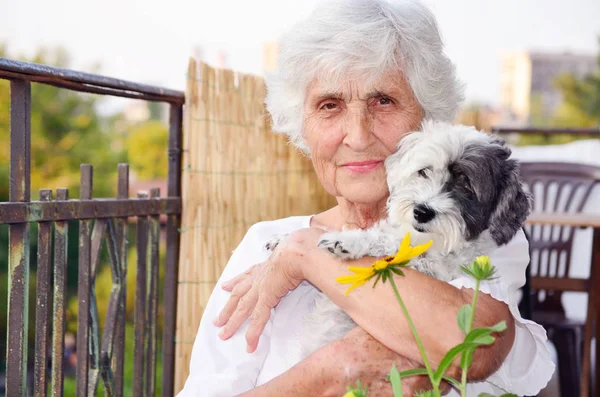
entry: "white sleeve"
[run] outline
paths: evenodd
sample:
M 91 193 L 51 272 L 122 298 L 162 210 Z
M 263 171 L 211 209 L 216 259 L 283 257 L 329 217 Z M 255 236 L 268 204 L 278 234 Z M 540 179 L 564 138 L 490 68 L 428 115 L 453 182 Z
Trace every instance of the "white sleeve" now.
M 529 245 L 522 230 L 506 245 L 498 248 L 490 257 L 492 265 L 496 268 L 498 277 L 494 280 L 481 283 L 479 290 L 508 305 L 515 320 L 515 339 L 510 352 L 502 365 L 487 381 L 508 392 L 520 395 L 537 395 L 547 384 L 551 378 L 555 367 L 546 343 L 547 338 L 545 329 L 536 323 L 522 318 L 518 308 L 519 289 L 524 285 L 526 268 L 529 262 Z M 475 282 L 472 278 L 465 276 L 451 282 L 453 286 L 475 289 Z
M 245 334 L 249 324 L 247 320 L 229 340 L 223 341 L 217 336 L 220 329 L 212 324 L 213 320 L 223 308 L 229 297 L 230 293 L 225 291 L 220 287 L 222 283 L 246 271 L 249 267 L 265 260 L 269 254 L 261 250 L 262 244 L 258 241 L 257 224 L 251 227 L 242 241 L 233 253 L 209 299 L 202 317 L 191 355 L 189 375 L 182 390 L 176 397 L 231 397 L 254 388 L 257 379 L 269 349 L 272 323 L 270 318 L 260 339 L 257 350 L 251 354 L 246 353 L 246 343 Z

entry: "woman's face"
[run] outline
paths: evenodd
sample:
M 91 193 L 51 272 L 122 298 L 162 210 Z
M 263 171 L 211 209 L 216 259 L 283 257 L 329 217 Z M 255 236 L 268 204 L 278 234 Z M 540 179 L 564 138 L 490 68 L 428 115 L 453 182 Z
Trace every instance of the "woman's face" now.
M 404 135 L 419 128 L 424 112 L 414 96 L 408 83 L 400 71 L 393 71 L 383 75 L 381 79 L 371 86 L 367 86 L 356 81 L 346 81 L 343 86 L 332 88 L 319 81 L 315 81 L 309 86 L 304 106 L 304 137 L 310 149 L 315 170 L 322 184 L 329 193 L 337 197 L 342 197 L 355 204 L 376 204 L 387 198 L 388 194 L 384 164 L 384 160 L 396 150 L 397 145 Z

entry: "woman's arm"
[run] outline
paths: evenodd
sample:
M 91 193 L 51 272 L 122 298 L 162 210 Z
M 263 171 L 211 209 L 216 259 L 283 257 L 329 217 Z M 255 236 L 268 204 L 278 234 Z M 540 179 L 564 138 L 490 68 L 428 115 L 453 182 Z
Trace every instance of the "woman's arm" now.
M 227 285 L 228 290 L 234 286 L 245 293 L 232 297 L 217 320 L 216 325 L 224 325 L 222 337 L 227 340 L 249 316 L 250 327 L 246 335 L 250 352 L 256 348 L 263 326 L 269 318 L 270 311 L 286 293 L 297 285 L 299 279 L 306 279 L 317 287 L 352 317 L 354 321 L 390 349 L 407 358 L 416 361 L 421 360 L 411 332 L 391 288 L 385 284 L 372 289 L 366 285 L 353 291 L 348 297 L 344 295 L 346 287 L 336 283 L 335 278 L 348 273 L 347 267 L 351 264 L 355 266 L 369 266 L 375 258 L 364 258 L 352 262 L 342 261 L 317 248 L 317 242 L 323 231 L 315 229 L 303 229 L 290 236 L 275 252 L 264 267 L 251 277 L 243 277 L 240 283 Z M 456 323 L 456 316 L 460 307 L 470 301 L 473 290 L 461 289 L 431 278 L 408 268 L 404 276 L 395 279 L 409 312 L 422 339 L 431 362 L 436 365 L 449 349 L 463 340 L 463 336 Z M 481 293 L 475 316 L 475 327 L 492 325 L 502 320 L 507 322 L 507 330 L 499 336 L 494 344 L 476 351 L 470 373 L 471 380 L 484 379 L 496 370 L 510 350 L 514 336 L 514 324 L 512 315 L 505 304 Z
M 359 379 L 363 385 L 368 386 L 369 397 L 387 396 L 391 395 L 391 384 L 385 380 L 393 364 L 401 371 L 419 367 L 423 365 L 400 356 L 388 349 L 361 328 L 357 327 L 340 340 L 323 347 L 281 375 L 264 384 L 237 397 L 302 397 L 306 396 L 323 397 L 338 397 L 346 393 L 348 385 L 355 385 Z M 406 395 L 412 395 L 417 391 L 430 389 L 430 385 L 426 377 L 410 377 L 403 380 L 403 390 Z M 448 385 L 442 385 L 445 391 L 449 390 Z
M 347 297 L 344 291 L 348 288 L 335 282 L 336 277 L 348 274 L 348 263 L 315 250 L 307 258 L 304 274 L 307 280 L 321 290 L 359 325 L 390 349 L 410 359 L 421 360 L 420 355 L 409 327 L 389 283 L 372 288 L 368 284 L 353 290 Z M 464 337 L 456 322 L 457 313 L 461 306 L 471 302 L 473 294 L 472 289 L 459 289 L 449 284 L 432 278 L 412 269 L 404 269 L 405 276 L 395 276 L 395 282 L 432 363 L 438 363 L 448 350 L 462 341 Z M 492 326 L 503 319 L 507 324 L 507 330 L 497 336 L 495 343 L 477 350 L 469 374 L 471 380 L 485 379 L 497 370 L 511 349 L 514 336 L 514 320 L 506 304 L 500 302 L 485 294 L 480 294 L 477 305 L 474 327 Z M 351 264 L 355 266 L 368 266 L 373 262 L 373 258 L 363 258 Z

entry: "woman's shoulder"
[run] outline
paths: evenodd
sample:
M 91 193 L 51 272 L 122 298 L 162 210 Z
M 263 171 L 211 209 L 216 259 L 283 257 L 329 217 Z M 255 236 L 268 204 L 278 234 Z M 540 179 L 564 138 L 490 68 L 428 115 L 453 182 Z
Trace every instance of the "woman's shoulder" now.
M 276 235 L 288 234 L 300 229 L 310 227 L 311 214 L 306 216 L 294 216 L 268 221 L 263 221 L 253 224 L 248 230 L 245 239 L 250 239 L 264 241 L 269 239 Z

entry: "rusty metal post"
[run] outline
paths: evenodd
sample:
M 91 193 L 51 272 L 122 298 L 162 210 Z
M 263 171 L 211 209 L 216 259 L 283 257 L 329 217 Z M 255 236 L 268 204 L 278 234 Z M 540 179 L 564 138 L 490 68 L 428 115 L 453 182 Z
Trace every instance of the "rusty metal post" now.
M 163 397 L 172 397 L 174 393 L 175 338 L 177 299 L 177 285 L 180 237 L 178 230 L 181 220 L 181 214 L 168 216 L 166 228 L 166 265 L 164 285 L 164 320 L 163 343 Z M 181 177 L 182 163 L 181 159 L 182 147 L 182 106 L 178 104 L 170 104 L 170 118 L 168 164 L 168 196 L 181 198 Z
M 88 393 L 89 348 L 90 312 L 90 292 L 91 282 L 90 278 L 91 262 L 91 238 L 92 224 L 93 220 L 81 220 L 79 223 L 79 255 L 78 278 L 78 319 L 77 342 L 76 350 L 78 363 L 77 368 L 77 397 L 86 397 Z M 93 170 L 92 166 L 88 164 L 81 164 L 80 200 L 91 200 L 92 196 Z
M 147 262 L 148 224 L 147 217 L 139 216 L 137 219 L 137 236 L 136 240 L 137 248 L 137 264 L 134 321 L 134 367 L 133 394 L 140 397 L 145 396 L 146 387 L 145 383 L 147 360 L 145 359 L 147 339 L 145 335 L 146 310 L 147 270 Z M 146 193 L 138 192 L 138 198 L 143 198 L 148 197 Z
M 63 369 L 64 342 L 66 323 L 66 298 L 67 276 L 68 231 L 68 221 L 55 221 L 54 250 L 54 291 L 53 308 L 54 318 L 52 344 L 52 383 L 51 381 L 52 395 L 55 397 L 63 397 L 63 384 L 64 382 Z M 57 201 L 64 201 L 68 200 L 68 189 L 57 189 L 56 196 Z
M 29 292 L 30 228 L 28 223 L 10 224 L 9 231 L 9 281 L 6 374 L 6 396 L 24 396 L 26 392 L 27 362 L 28 299 Z M 30 123 L 31 111 L 31 86 L 28 81 L 20 80 L 11 81 L 10 130 L 10 189 L 9 198 L 11 202 L 30 202 L 30 149 L 31 127 Z
M 128 226 L 128 220 L 126 216 L 122 218 L 115 218 L 114 224 L 116 229 L 118 262 L 122 281 L 116 330 L 116 345 L 115 349 L 117 353 L 115 360 L 115 393 L 116 397 L 122 397 L 124 385 L 124 367 L 126 311 L 127 277 Z M 118 164 L 118 174 L 117 199 L 129 199 L 129 168 L 128 164 Z
M 46 397 L 47 391 L 48 347 L 49 343 L 51 296 L 50 292 L 51 276 L 51 256 L 52 234 L 52 222 L 40 222 L 38 226 L 37 278 L 36 322 L 36 339 L 34 369 L 34 397 Z M 40 201 L 50 201 L 52 198 L 52 190 L 44 189 L 40 191 Z
M 146 396 L 155 396 L 156 383 L 157 333 L 158 295 L 159 259 L 159 236 L 160 230 L 159 215 L 156 215 L 148 217 L 148 257 L 146 296 L 146 326 L 147 348 L 146 358 L 148 362 L 146 377 Z M 159 188 L 152 188 L 150 191 L 150 198 L 159 199 L 160 193 Z

